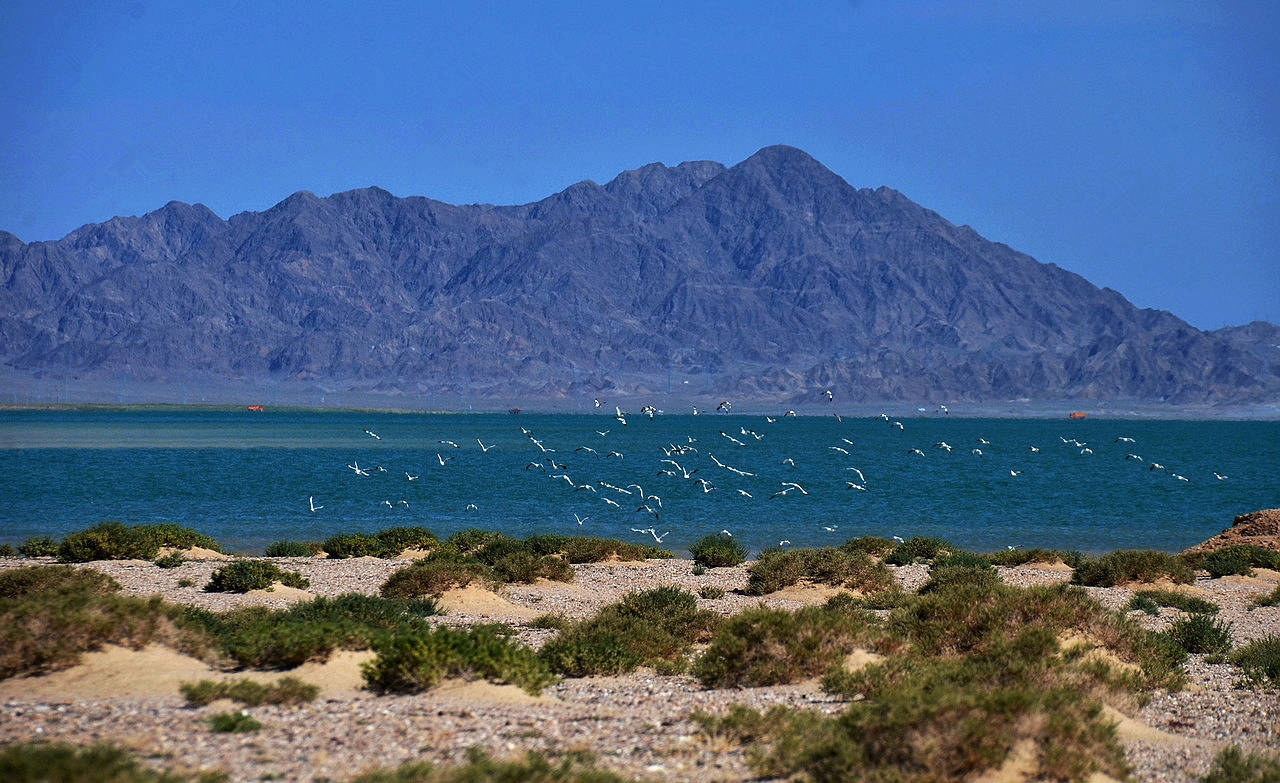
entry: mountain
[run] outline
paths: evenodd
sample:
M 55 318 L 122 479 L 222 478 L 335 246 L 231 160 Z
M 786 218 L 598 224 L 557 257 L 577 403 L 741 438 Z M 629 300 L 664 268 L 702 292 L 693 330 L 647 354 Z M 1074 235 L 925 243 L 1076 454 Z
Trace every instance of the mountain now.
M 953 224 L 890 188 L 857 189 L 800 150 L 774 145 L 731 167 L 703 161 L 628 170 L 603 186 L 586 180 L 535 203 L 516 206 L 452 205 L 420 197 L 398 198 L 375 186 L 322 197 L 299 191 L 264 212 L 244 212 L 224 221 L 204 206 L 172 202 L 153 212 L 85 226 L 57 241 L 25 243 L 0 231 L 0 362 L 9 378 L 39 378 L 92 388 L 105 382 L 276 384 L 287 388 L 366 390 L 388 395 L 465 394 L 469 399 L 548 400 L 594 394 L 647 395 L 686 381 L 692 393 L 762 400 L 812 400 L 827 387 L 846 400 L 1160 400 L 1184 404 L 1273 402 L 1280 398 L 1280 327 L 1262 322 L 1204 333 L 1167 312 L 1136 308 L 1117 293 Z

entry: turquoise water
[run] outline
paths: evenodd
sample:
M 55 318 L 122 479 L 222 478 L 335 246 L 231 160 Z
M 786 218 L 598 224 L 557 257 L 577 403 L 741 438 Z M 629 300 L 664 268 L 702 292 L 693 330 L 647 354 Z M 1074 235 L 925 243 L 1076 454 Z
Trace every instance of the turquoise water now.
M 1095 551 L 1123 548 L 1182 549 L 1220 531 L 1240 512 L 1280 506 L 1280 422 L 970 419 L 902 416 L 902 431 L 874 418 L 790 418 L 768 423 L 763 416 L 629 416 L 625 428 L 608 415 L 423 415 L 338 412 L 148 411 L 0 411 L 0 541 L 17 542 L 39 533 L 63 534 L 109 518 L 131 523 L 176 522 L 205 532 L 235 550 L 250 551 L 280 538 L 321 539 L 333 532 L 412 524 L 425 526 L 442 535 L 473 526 L 520 535 L 549 532 L 598 535 L 653 542 L 651 535 L 630 530 L 652 527 L 677 552 L 705 533 L 728 529 L 753 550 L 787 539 L 795 546 L 836 543 L 857 535 L 935 535 L 975 549 L 1036 546 Z M 707 493 L 692 480 L 661 475 L 664 446 L 675 443 L 700 450 L 672 459 L 716 487 Z M 663 500 L 657 518 L 636 510 L 640 499 L 598 486 L 600 480 L 622 487 L 634 483 Z M 577 485 L 592 484 L 597 491 L 580 491 L 525 464 L 553 457 Z M 847 490 L 848 466 L 862 470 L 868 491 Z M 783 481 L 794 481 L 807 490 L 769 499 Z M 715 466 L 709 455 L 755 476 L 739 476 Z M 520 431 L 523 426 L 555 453 L 544 453 Z M 1086 442 L 1093 455 L 1062 441 L 1063 437 Z M 718 433 L 722 429 L 747 445 L 736 446 Z M 371 475 L 361 477 L 346 466 L 357 463 Z M 1127 452 L 1143 456 L 1142 463 L 1124 459 Z M 952 445 L 950 453 L 934 446 L 938 440 Z M 307 497 L 323 508 L 312 514 Z M 494 448 L 483 454 L 475 439 Z M 574 448 L 594 447 L 601 457 Z M 1151 460 L 1167 469 L 1148 470 Z

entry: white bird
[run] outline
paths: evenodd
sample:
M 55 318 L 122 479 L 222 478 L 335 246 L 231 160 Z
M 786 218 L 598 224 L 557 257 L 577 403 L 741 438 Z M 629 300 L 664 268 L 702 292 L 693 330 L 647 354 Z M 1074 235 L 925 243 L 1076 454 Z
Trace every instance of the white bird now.
M 596 485 L 616 491 L 623 494 L 630 495 L 632 494 L 630 490 L 610 484 L 602 480 L 598 480 Z
M 901 543 L 905 543 L 904 539 L 899 536 L 895 535 L 891 537 L 895 542 L 901 544 Z
M 609 431 L 595 431 L 600 437 L 604 437 L 608 435 L 611 430 Z
M 947 451 L 949 454 L 952 450 L 952 447 L 944 441 L 940 441 L 933 444 L 938 448 Z
M 721 529 L 720 533 L 727 536 L 732 537 L 733 535 L 730 531 L 726 529 Z
M 781 461 L 781 464 L 789 465 L 794 468 L 795 464 L 794 459 L 790 458 L 786 458 Z
M 737 493 L 742 496 L 750 498 L 753 497 L 750 493 L 745 490 L 741 489 L 736 489 Z
M 822 394 L 828 402 L 833 402 L 833 396 L 832 392 L 828 389 L 823 391 Z
M 554 479 L 562 479 L 566 481 L 571 487 L 575 487 L 573 480 L 566 474 L 560 474 L 550 475 L 549 478 Z
M 610 451 L 605 454 L 605 458 L 611 458 L 624 459 L 624 455 L 616 451 Z
M 867 489 L 864 485 L 860 485 L 855 483 L 851 481 L 846 481 L 846 488 L 865 492 Z
M 791 544 L 790 540 L 784 539 L 779 541 L 778 546 L 780 547 Z
M 627 425 L 626 419 L 618 406 L 615 406 L 616 413 L 614 419 L 620 422 L 623 426 Z
M 476 438 L 476 441 L 479 445 L 483 453 L 487 453 L 487 451 L 495 447 L 494 445 L 486 446 L 480 439 Z
M 409 474 L 408 472 L 405 472 L 406 479 L 411 482 L 417 480 L 419 476 Z
M 376 468 L 377 471 L 381 473 L 386 473 L 388 472 L 386 468 L 384 466 L 378 465 Z
M 802 487 L 798 483 L 792 482 L 780 482 L 781 486 L 787 487 L 790 489 L 798 490 L 802 495 L 808 495 L 809 493 Z
M 1134 438 L 1121 436 L 1116 438 L 1114 442 L 1118 443 L 1122 442 L 1127 443 L 1133 443 L 1135 442 Z
M 580 446 L 575 448 L 575 452 L 584 451 L 590 453 L 594 456 L 598 458 L 599 456 L 598 452 L 594 448 L 584 446 Z
M 1189 482 L 1188 478 L 1180 474 L 1172 474 L 1174 478 L 1180 481 Z
M 325 507 L 323 506 L 318 506 L 314 504 L 314 500 L 313 496 L 309 496 L 309 501 L 310 511 L 313 513 Z
M 837 446 L 828 446 L 829 450 L 834 450 L 839 452 L 847 456 L 849 455 L 849 452 L 845 449 L 841 447 Z
M 982 456 L 983 452 L 979 449 L 975 448 L 971 450 L 971 454 L 973 455 Z
M 696 405 L 692 405 L 692 415 L 696 416 L 700 415 L 700 411 Z
M 582 526 L 584 522 L 589 521 L 590 517 L 580 517 L 575 511 L 574 516 L 578 526 Z
M 478 511 L 478 506 L 473 503 L 467 505 L 463 510 L 474 511 Z
M 856 473 L 860 481 L 864 484 L 867 482 L 863 474 L 858 468 L 854 467 L 850 467 L 845 469 Z
M 596 492 L 596 488 L 588 484 L 583 484 L 574 487 L 574 492 L 583 491 L 587 491 Z
M 613 500 L 607 497 L 603 497 L 602 500 L 606 503 L 616 508 L 620 508 L 620 504 Z
M 887 422 L 889 421 L 889 417 L 886 413 L 882 413 L 873 418 Z
M 694 481 L 699 484 L 704 494 L 708 493 L 716 488 L 710 481 L 700 478 Z
M 445 466 L 447 460 L 452 460 L 453 458 L 452 456 L 448 458 L 444 458 L 440 453 L 437 453 L 437 458 L 440 466 Z
M 836 532 L 839 526 L 822 526 L 825 531 L 832 533 Z
M 1095 453 L 1091 448 L 1085 447 L 1080 450 L 1080 455 L 1091 455 Z
M 895 421 L 891 423 L 891 428 L 897 429 L 902 431 L 904 428 L 903 424 L 899 421 Z
M 723 400 L 717 405 L 716 412 L 721 412 L 722 410 L 726 413 L 730 412 L 732 407 L 732 403 L 727 400 Z
M 354 464 L 348 464 L 347 467 L 355 472 L 356 475 L 368 477 L 369 475 L 368 470 L 362 469 L 358 466 L 358 462 L 354 462 Z
M 773 418 L 768 416 L 765 416 L 766 423 L 770 424 L 775 423 L 776 419 Z
M 906 453 L 909 455 L 917 455 L 922 457 L 926 455 L 920 450 L 916 448 L 912 448 Z
M 1037 453 L 1041 450 L 1037 447 L 1033 445 L 1028 447 L 1028 450 L 1033 453 Z
M 736 445 L 741 447 L 746 445 L 745 443 L 737 439 L 722 430 L 718 433 Z
M 1161 463 L 1152 462 L 1149 466 L 1149 471 L 1162 470 L 1165 468 Z
M 440 439 L 442 440 L 438 440 L 438 443 L 449 446 L 453 448 L 461 448 L 456 442 L 449 440 Z
M 1011 477 L 1015 477 L 1021 475 L 1022 471 L 1016 471 L 1011 469 L 1010 471 L 1010 475 Z
M 381 440 L 380 436 L 370 430 L 366 429 L 362 432 L 377 440 Z
M 544 446 L 541 440 L 535 439 L 530 436 L 530 440 L 539 448 L 541 453 L 554 453 L 556 449 L 549 449 Z
M 406 509 L 410 507 L 407 501 L 402 499 L 398 501 L 399 504 L 404 506 Z
M 1217 480 L 1222 481 L 1227 479 L 1230 477 L 1220 474 L 1213 470 L 1213 475 Z
M 990 442 L 985 439 L 979 436 L 978 440 L 981 445 L 988 446 L 990 445 Z
M 381 502 L 389 508 L 394 508 L 389 500 L 383 500 L 385 501 Z
M 851 440 L 842 437 L 841 439 L 842 441 L 850 446 L 854 446 L 855 444 Z
M 602 405 L 601 401 L 597 398 L 598 399 L 593 399 L 593 404 L 595 408 L 598 408 Z
M 1145 460 L 1140 456 L 1132 453 L 1127 453 L 1125 456 L 1126 461 L 1130 461 L 1129 460 L 1141 462 Z

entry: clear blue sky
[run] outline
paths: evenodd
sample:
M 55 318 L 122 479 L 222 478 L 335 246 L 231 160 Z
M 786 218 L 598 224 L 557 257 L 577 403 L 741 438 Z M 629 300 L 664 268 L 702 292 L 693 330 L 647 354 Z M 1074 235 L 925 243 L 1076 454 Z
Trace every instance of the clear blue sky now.
M 324 194 L 375 183 L 398 195 L 425 195 L 452 202 L 526 203 L 587 177 L 601 182 L 648 162 L 711 159 L 731 164 L 772 143 L 802 147 L 855 186 L 889 185 L 953 221 L 1122 292 L 1138 305 L 1168 309 L 1203 328 L 1280 317 L 1280 2 L 832 2 L 617 3 L 558 2 L 339 3 L 7 0 L 0 8 L 0 226 L 27 241 L 59 237 L 83 223 L 148 211 L 173 199 L 206 204 L 221 216 L 266 208 L 301 188 Z

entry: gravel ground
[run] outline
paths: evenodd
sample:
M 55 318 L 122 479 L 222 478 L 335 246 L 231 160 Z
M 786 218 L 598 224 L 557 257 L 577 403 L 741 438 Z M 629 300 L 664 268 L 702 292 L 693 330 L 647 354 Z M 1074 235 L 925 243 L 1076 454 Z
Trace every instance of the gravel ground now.
M 327 699 L 299 707 L 257 707 L 249 711 L 265 724 L 262 731 L 247 735 L 213 735 L 202 720 L 229 705 L 189 708 L 178 698 L 49 701 L 10 699 L 0 717 L 0 743 L 44 737 L 83 743 L 106 739 L 137 748 L 157 764 L 228 770 L 233 780 L 345 778 L 374 764 L 388 766 L 411 760 L 461 760 L 467 747 L 477 745 L 493 751 L 591 749 L 605 767 L 645 780 L 751 779 L 742 751 L 701 734 L 687 716 L 696 709 L 719 713 L 735 702 L 761 708 L 776 704 L 835 712 L 843 705 L 811 684 L 727 691 L 702 689 L 693 678 L 639 673 L 625 677 L 569 679 L 547 689 L 542 699 L 466 697 L 444 693 L 376 697 L 366 694 Z M 1167 736 L 1125 737 L 1124 743 L 1137 781 L 1195 781 L 1224 743 L 1257 750 L 1280 748 L 1280 689 L 1236 690 L 1234 668 L 1194 656 L 1188 667 L 1189 687 L 1180 693 L 1158 693 L 1133 717 Z M 670 583 L 695 591 L 708 585 L 726 590 L 725 598 L 698 600 L 701 606 L 727 615 L 761 603 L 795 609 L 816 596 L 776 595 L 763 598 L 742 595 L 747 568 L 718 568 L 695 577 L 690 560 L 577 565 L 574 584 L 545 583 L 508 586 L 501 595 L 521 611 L 584 617 L 630 591 Z M 288 598 L 266 595 L 209 594 L 200 591 L 219 561 L 193 561 L 166 571 L 148 563 L 106 562 L 87 564 L 116 578 L 131 595 L 162 594 L 169 600 L 215 609 L 247 605 L 285 606 Z M 1190 589 L 1223 607 L 1218 617 L 1231 624 L 1236 645 L 1280 631 L 1280 607 L 1249 609 L 1251 598 L 1265 590 L 1246 580 L 1200 578 Z M 309 578 L 313 594 L 330 596 L 352 591 L 372 594 L 401 562 L 370 559 L 334 560 L 295 558 L 274 561 Z M 998 570 L 1006 583 L 1023 586 L 1065 581 L 1070 572 L 1029 565 Z M 1104 605 L 1121 609 L 1134 594 L 1129 588 L 1085 588 Z M 914 590 L 928 578 L 924 565 L 892 569 L 906 590 Z M 1153 631 L 1166 628 L 1182 613 L 1166 608 L 1157 616 L 1130 615 Z M 518 640 L 539 647 L 555 632 L 525 627 L 519 622 Z M 463 610 L 442 617 L 440 622 L 463 625 L 496 618 Z M 31 562 L 0 558 L 0 569 Z M 192 580 L 194 587 L 178 588 L 179 579 Z

